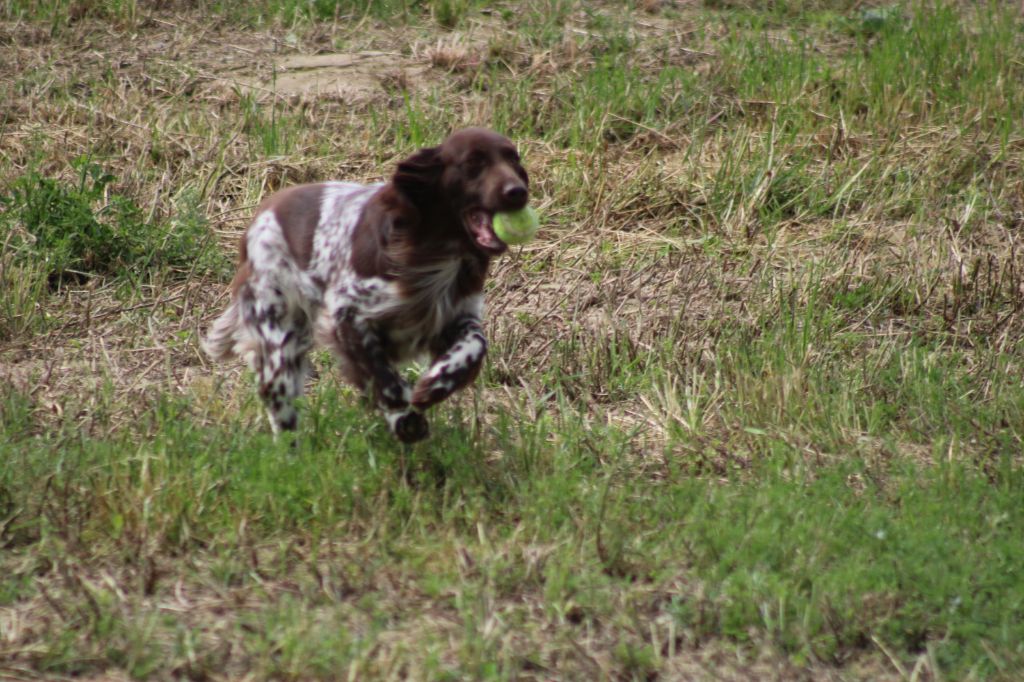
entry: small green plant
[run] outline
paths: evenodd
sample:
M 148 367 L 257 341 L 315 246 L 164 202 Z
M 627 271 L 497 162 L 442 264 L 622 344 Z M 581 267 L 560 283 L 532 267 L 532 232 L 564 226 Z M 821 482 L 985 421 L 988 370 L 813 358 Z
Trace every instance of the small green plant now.
M 268 112 L 260 101 L 249 93 L 240 95 L 240 102 L 244 117 L 244 130 L 253 142 L 254 151 L 262 158 L 287 154 L 294 145 L 295 131 L 290 121 L 285 119 L 280 113 L 276 99 L 271 100 Z
M 217 272 L 223 260 L 210 240 L 208 227 L 193 198 L 183 197 L 181 204 L 184 211 L 165 223 L 146 219 L 141 208 L 130 198 L 112 190 L 115 177 L 88 159 L 79 159 L 72 163 L 78 174 L 77 182 L 72 184 L 31 171 L 15 179 L 8 194 L 0 196 L 0 204 L 6 209 L 0 218 L 13 265 L 42 269 L 51 284 L 97 276 L 133 277 L 162 268 L 204 273 Z
M 469 8 L 468 0 L 434 0 L 431 4 L 431 8 L 434 19 L 441 27 L 448 29 L 452 29 L 459 25 L 464 20 Z
M 71 273 L 108 273 L 124 247 L 119 233 L 125 232 L 132 220 L 132 207 L 120 201 L 112 202 L 101 208 L 96 207 L 104 198 L 107 186 L 114 178 L 92 163 L 78 161 L 75 165 L 79 173 L 79 182 L 73 187 L 55 179 L 44 177 L 33 170 L 15 180 L 10 194 L 0 199 L 6 207 L 6 226 L 12 236 L 11 245 L 23 263 L 38 257 L 45 262 L 51 276 L 59 279 Z

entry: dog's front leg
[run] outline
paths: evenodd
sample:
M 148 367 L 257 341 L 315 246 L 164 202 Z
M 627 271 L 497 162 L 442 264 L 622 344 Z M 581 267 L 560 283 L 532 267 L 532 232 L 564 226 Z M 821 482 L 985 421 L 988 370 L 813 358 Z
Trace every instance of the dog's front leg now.
M 415 408 L 423 410 L 445 399 L 474 380 L 480 369 L 487 350 L 487 344 L 479 317 L 468 313 L 451 322 L 442 333 L 443 347 L 438 349 L 435 358 L 427 372 L 417 382 L 412 397 L 412 404 Z
M 412 389 L 388 360 L 384 344 L 379 334 L 367 321 L 356 316 L 350 308 L 336 314 L 335 340 L 337 349 L 344 356 L 347 377 L 366 393 L 383 412 L 391 432 L 403 442 L 409 443 L 424 439 L 429 433 L 429 424 L 419 409 L 411 405 Z

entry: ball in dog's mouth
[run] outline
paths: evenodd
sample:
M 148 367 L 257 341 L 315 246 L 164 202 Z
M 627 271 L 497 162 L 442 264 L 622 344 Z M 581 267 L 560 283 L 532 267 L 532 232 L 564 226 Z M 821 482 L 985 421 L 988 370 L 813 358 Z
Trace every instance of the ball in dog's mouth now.
M 494 215 L 492 222 L 495 234 L 505 243 L 511 245 L 519 245 L 527 243 L 534 238 L 539 228 L 539 219 L 535 210 L 528 205 L 523 208 L 515 211 L 499 212 Z

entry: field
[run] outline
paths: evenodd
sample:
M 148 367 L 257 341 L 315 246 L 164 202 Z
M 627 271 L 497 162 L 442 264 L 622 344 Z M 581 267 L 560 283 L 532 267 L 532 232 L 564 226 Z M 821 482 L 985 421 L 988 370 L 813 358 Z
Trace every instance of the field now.
M 258 0 L 249 4 L 205 0 L 0 0 L 0 679 L 364 680 L 1015 680 L 1024 668 L 1024 456 L 1024 21 L 1019 3 L 929 0 L 895 5 L 849 0 L 638 0 L 634 3 L 567 0 Z M 519 144 L 543 224 L 539 239 L 497 260 L 488 287 L 489 360 L 475 386 L 433 412 L 431 440 L 403 448 L 318 353 L 295 449 L 273 439 L 246 369 L 209 364 L 198 338 L 224 305 L 238 237 L 259 200 L 277 188 L 318 179 L 381 180 L 408 154 L 472 123 L 499 129 Z

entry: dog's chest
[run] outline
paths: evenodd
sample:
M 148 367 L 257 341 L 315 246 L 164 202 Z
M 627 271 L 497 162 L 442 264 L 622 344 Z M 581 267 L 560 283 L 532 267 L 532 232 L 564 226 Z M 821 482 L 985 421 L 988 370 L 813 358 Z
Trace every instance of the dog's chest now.
M 446 325 L 464 311 L 464 296 L 460 294 L 458 284 L 463 265 L 459 259 L 439 263 L 412 269 L 401 279 L 391 283 L 390 293 L 393 298 L 388 313 L 379 320 L 390 342 L 395 347 L 391 349 L 393 355 L 400 358 L 410 357 L 426 351 L 431 344 L 431 340 L 439 336 Z
M 372 278 L 366 279 L 353 278 L 346 283 L 345 296 L 357 315 L 378 331 L 385 343 L 388 354 L 395 361 L 409 360 L 428 352 L 433 347 L 447 325 L 464 314 L 479 315 L 482 311 L 482 295 L 478 292 L 463 291 L 466 264 L 460 259 L 452 259 L 409 268 L 397 279 Z

